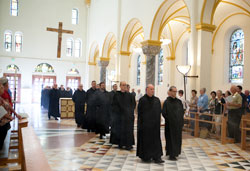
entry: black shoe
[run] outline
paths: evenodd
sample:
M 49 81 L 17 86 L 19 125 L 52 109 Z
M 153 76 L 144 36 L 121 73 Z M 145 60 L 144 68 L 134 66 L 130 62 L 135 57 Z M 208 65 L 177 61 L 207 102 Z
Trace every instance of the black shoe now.
M 170 155 L 169 160 L 173 161 L 177 161 L 176 157 L 171 156 Z
M 80 128 L 82 126 L 79 124 L 77 124 L 77 127 Z
M 87 129 L 87 132 L 91 132 L 90 129 Z
M 125 149 L 129 151 L 132 150 L 133 147 L 131 146 L 127 146 Z
M 58 120 L 57 116 L 56 118 L 55 116 L 55 120 Z
M 100 135 L 100 139 L 103 139 L 103 135 Z
M 153 161 L 158 164 L 163 163 L 165 162 L 160 158 Z
M 118 147 L 119 149 L 123 149 L 123 148 L 120 144 Z

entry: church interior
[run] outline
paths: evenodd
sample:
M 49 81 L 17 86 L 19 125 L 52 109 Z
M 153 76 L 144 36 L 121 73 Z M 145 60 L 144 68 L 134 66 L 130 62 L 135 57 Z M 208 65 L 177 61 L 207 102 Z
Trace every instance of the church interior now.
M 28 118 L 20 121 L 17 118 L 11 122 L 11 135 L 7 135 L 5 142 L 9 144 L 7 159 L 3 159 L 4 152 L 0 152 L 0 170 L 46 170 L 65 171 L 88 170 L 99 171 L 104 170 L 115 171 L 122 170 L 126 171 L 135 170 L 144 171 L 183 170 L 250 170 L 249 136 L 250 126 L 250 101 L 246 101 L 249 108 L 241 120 L 241 142 L 236 143 L 227 137 L 227 117 L 223 116 L 219 124 L 221 128 L 221 135 L 211 135 L 203 139 L 199 134 L 198 125 L 193 136 L 187 127 L 192 120 L 187 117 L 182 134 L 182 151 L 177 161 L 169 161 L 164 152 L 162 159 L 166 162 L 162 164 L 150 163 L 143 163 L 136 155 L 136 145 L 129 151 L 120 149 L 109 143 L 109 136 L 102 139 L 92 132 L 77 127 L 74 117 L 74 105 L 72 100 L 68 98 L 60 100 L 60 110 L 61 116 L 60 120 L 48 119 L 48 110 L 41 106 L 42 90 L 46 87 L 56 85 L 71 89 L 74 93 L 81 83 L 86 92 L 94 79 L 97 83 L 105 82 L 107 91 L 111 91 L 114 84 L 120 85 L 123 80 L 136 92 L 140 89 L 144 96 L 148 84 L 153 84 L 155 89 L 154 95 L 163 103 L 168 96 L 168 91 L 171 86 L 175 86 L 179 90 L 184 90 L 185 100 L 192 98 L 192 90 L 196 90 L 198 98 L 200 89 L 206 88 L 206 93 L 210 99 L 210 92 L 220 90 L 224 93 L 234 85 L 243 87 L 243 93 L 250 89 L 250 82 L 247 78 L 250 72 L 247 68 L 250 61 L 247 57 L 250 52 L 248 45 L 250 41 L 250 0 L 69 0 L 0 0 L 0 77 L 7 77 L 16 113 L 28 113 Z M 164 118 L 161 118 L 161 136 L 163 152 L 165 151 Z M 134 128 L 135 142 L 137 134 L 137 114 L 135 110 L 135 123 Z M 22 127 L 30 128 L 22 131 Z M 195 124 L 200 122 L 195 119 Z M 210 123 L 216 125 L 215 121 Z

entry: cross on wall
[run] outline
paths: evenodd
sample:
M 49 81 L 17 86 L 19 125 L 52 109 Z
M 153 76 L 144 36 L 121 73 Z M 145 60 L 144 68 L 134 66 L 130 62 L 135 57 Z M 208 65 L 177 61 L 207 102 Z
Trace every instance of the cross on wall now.
M 47 27 L 47 31 L 58 32 L 58 39 L 57 54 L 57 58 L 60 58 L 61 56 L 61 50 L 62 34 L 64 33 L 69 34 L 73 34 L 73 31 L 71 30 L 63 30 L 62 27 L 63 27 L 63 23 L 61 22 L 59 22 L 59 24 L 58 29 L 54 28 L 51 28 Z

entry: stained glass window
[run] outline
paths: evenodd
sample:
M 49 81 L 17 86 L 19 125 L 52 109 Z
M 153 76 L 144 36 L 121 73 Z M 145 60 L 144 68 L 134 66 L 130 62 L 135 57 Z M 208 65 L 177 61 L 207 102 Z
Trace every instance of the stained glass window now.
M 7 69 L 7 71 L 12 71 L 13 72 L 17 71 L 18 72 L 19 71 L 19 67 L 14 64 L 11 64 L 6 67 Z
M 75 49 L 74 47 L 75 53 L 75 57 L 80 57 L 81 53 L 81 40 L 80 39 L 76 39 L 75 42 Z
M 67 41 L 67 45 L 66 54 L 68 56 L 72 56 L 73 46 L 73 41 L 70 37 Z
M 137 58 L 137 82 L 136 82 L 138 86 L 140 85 L 141 73 L 141 56 L 140 54 Z
M 11 16 L 18 16 L 18 0 L 11 0 L 10 11 Z
M 5 49 L 8 53 L 9 52 L 12 50 L 12 33 L 10 31 L 6 31 L 4 35 L 5 43 Z
M 72 24 L 78 24 L 78 10 L 76 9 L 72 9 Z
M 230 57 L 229 72 L 230 78 L 229 76 L 229 81 L 232 83 L 241 83 L 243 82 L 243 78 L 244 60 L 244 33 L 242 29 L 237 29 L 239 30 L 235 30 L 231 36 L 230 43 Z
M 36 66 L 38 67 L 35 68 L 35 72 L 50 73 L 54 73 L 54 71 L 53 67 L 49 64 L 45 63 L 42 63 Z
M 16 33 L 15 36 L 15 51 L 17 52 L 21 52 L 22 48 L 22 33 Z
M 163 61 L 163 50 L 161 49 L 158 55 L 158 85 L 162 85 L 163 83 L 163 66 L 164 68 Z

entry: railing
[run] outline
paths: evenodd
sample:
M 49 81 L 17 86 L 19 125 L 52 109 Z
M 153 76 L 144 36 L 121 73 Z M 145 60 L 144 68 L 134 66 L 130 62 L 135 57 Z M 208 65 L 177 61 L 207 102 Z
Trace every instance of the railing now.
M 201 122 L 208 123 L 216 125 L 220 125 L 221 127 L 221 129 L 220 140 L 222 144 L 230 143 L 234 143 L 234 140 L 230 138 L 227 137 L 227 122 L 228 118 L 225 116 L 221 114 L 219 115 L 215 114 L 203 113 L 193 112 L 189 112 L 189 115 L 184 117 L 185 121 L 186 120 L 194 121 L 194 137 L 199 137 L 199 133 L 200 129 L 199 124 Z M 200 119 L 200 115 L 201 117 L 202 115 L 214 117 L 214 116 L 219 117 L 221 117 L 221 122 L 212 121 Z M 195 116 L 193 119 L 192 117 L 191 119 L 190 114 L 194 114 Z
M 246 140 L 247 131 L 250 131 L 250 129 L 248 126 L 247 128 L 247 123 L 250 123 L 250 113 L 247 114 L 242 116 L 241 123 L 241 149 L 246 150 L 247 147 L 249 147 L 249 145 L 247 145 Z

